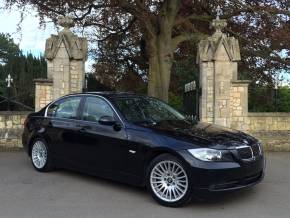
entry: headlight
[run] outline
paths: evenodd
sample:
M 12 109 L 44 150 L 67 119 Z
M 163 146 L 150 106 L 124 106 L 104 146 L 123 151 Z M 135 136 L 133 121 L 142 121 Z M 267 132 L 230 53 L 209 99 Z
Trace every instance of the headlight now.
M 196 149 L 189 149 L 188 151 L 196 158 L 203 161 L 221 161 L 222 159 L 222 152 L 218 150 L 205 148 L 200 148 Z

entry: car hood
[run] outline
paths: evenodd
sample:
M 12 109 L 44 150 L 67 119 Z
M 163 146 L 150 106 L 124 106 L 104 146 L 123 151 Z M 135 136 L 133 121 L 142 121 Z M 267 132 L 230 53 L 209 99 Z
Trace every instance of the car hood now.
M 183 141 L 188 142 L 196 146 L 207 147 L 219 149 L 230 149 L 242 145 L 251 145 L 257 141 L 254 137 L 239 131 L 224 127 L 220 126 L 201 122 L 195 123 L 184 121 L 163 121 L 152 125 L 141 125 L 144 127 L 150 129 L 155 132 L 163 135 L 167 137 L 172 138 Z

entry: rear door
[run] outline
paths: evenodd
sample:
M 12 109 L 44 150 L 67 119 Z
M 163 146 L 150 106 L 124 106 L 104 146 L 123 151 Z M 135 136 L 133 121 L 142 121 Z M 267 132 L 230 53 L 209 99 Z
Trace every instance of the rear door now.
M 78 125 L 80 105 L 81 105 L 82 97 L 80 96 L 72 96 L 60 100 L 50 105 L 47 112 L 47 116 L 49 120 L 46 130 L 51 142 L 53 155 L 59 161 L 65 163 L 69 165 L 73 165 L 76 158 L 79 154 L 79 149 L 78 151 L 80 141 L 78 137 L 79 133 L 79 129 Z

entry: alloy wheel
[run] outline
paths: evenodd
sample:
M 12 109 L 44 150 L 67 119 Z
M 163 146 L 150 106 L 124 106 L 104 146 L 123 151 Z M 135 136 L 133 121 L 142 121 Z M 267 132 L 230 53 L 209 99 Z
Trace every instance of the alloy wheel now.
M 41 169 L 46 165 L 47 161 L 47 150 L 45 144 L 41 141 L 37 141 L 33 144 L 32 149 L 31 155 L 32 161 L 33 163 L 36 168 Z
M 157 197 L 164 201 L 169 202 L 176 202 L 185 196 L 188 189 L 188 179 L 187 175 L 185 171 L 181 165 L 173 161 L 169 160 L 165 160 L 160 162 L 155 165 L 151 172 L 150 177 L 150 184 L 153 191 Z

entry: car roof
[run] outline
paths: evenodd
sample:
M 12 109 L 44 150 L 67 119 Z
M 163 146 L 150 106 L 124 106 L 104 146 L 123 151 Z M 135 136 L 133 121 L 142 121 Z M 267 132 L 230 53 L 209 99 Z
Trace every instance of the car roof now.
M 70 94 L 66 96 L 81 95 L 97 95 L 109 98 L 127 97 L 148 97 L 148 96 L 136 94 L 133 92 L 125 92 L 109 91 L 96 91 L 94 92 L 87 92 L 71 94 Z

